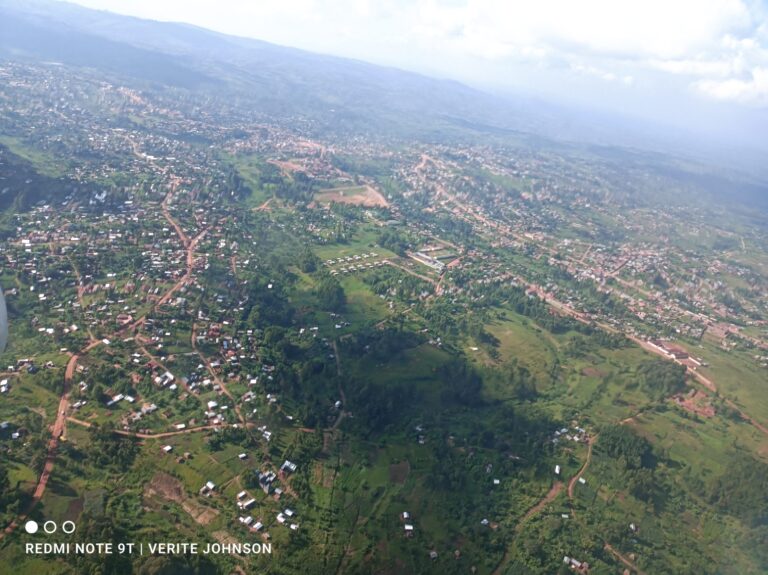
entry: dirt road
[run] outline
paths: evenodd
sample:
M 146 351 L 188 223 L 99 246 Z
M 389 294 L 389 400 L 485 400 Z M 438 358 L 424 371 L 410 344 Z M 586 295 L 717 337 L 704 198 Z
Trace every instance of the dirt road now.
M 0 535 L 0 539 L 11 533 L 27 518 L 29 514 L 41 500 L 45 492 L 50 477 L 54 467 L 59 440 L 65 432 L 67 419 L 66 415 L 69 405 L 69 397 L 72 380 L 74 376 L 78 359 L 102 343 L 102 340 L 92 340 L 84 348 L 70 357 L 65 370 L 64 381 L 64 388 L 61 396 L 47 449 L 47 454 L 43 469 L 29 505 L 26 510 L 9 525 Z M 179 182 L 175 178 L 172 183 L 172 189 L 163 201 L 162 210 L 165 218 L 174 229 L 186 251 L 186 273 L 161 298 L 153 308 L 155 309 L 169 300 L 172 295 L 191 277 L 194 265 L 194 251 L 197 245 L 207 233 L 207 228 L 202 230 L 191 242 L 181 228 L 169 214 L 167 204 Z M 116 332 L 117 335 L 127 330 L 134 329 L 145 321 L 146 316 L 142 316 L 134 322 L 125 326 Z M 147 437 L 163 437 L 159 435 L 147 435 Z
M 256 212 L 267 211 L 270 209 L 270 205 L 273 199 L 274 198 L 269 198 L 263 203 L 257 207 L 253 208 L 252 211 Z
M 569 501 L 571 501 L 571 514 L 574 519 L 578 520 L 576 511 L 573 504 L 574 490 L 579 479 L 586 471 L 591 461 L 593 444 L 597 441 L 598 435 L 591 437 L 588 446 L 588 450 L 587 457 L 584 463 L 577 473 L 570 479 L 567 492 Z M 631 561 L 613 548 L 608 542 L 604 542 L 604 548 L 611 553 L 624 564 L 639 575 L 645 575 L 642 571 L 635 566 Z M 633 418 L 629 418 L 623 421 L 630 421 Z
M 543 301 L 559 312 L 585 324 L 593 323 L 599 328 L 612 333 L 621 333 L 616 328 L 600 322 L 593 321 L 566 305 L 554 299 L 545 297 Z M 768 427 L 757 421 L 730 400 L 724 398 L 725 403 L 738 412 L 741 418 L 750 424 L 763 434 L 768 435 Z M 686 366 L 686 372 L 703 386 L 716 395 L 721 397 L 715 383 L 701 373 Z M 630 335 L 624 334 L 629 340 L 643 348 L 644 350 L 664 358 L 668 359 L 661 350 L 640 338 Z M 541 297 L 538 286 L 533 285 L 529 287 L 535 290 Z
M 641 570 L 628 559 L 616 550 L 609 544 L 605 542 L 604 548 L 617 558 L 621 562 L 632 570 L 639 575 L 645 575 L 645 573 Z
M 586 459 L 584 463 L 577 473 L 577 474 L 573 476 L 569 482 L 567 491 L 569 500 L 572 500 L 575 486 L 577 482 L 582 476 L 588 467 L 590 463 L 592 455 L 593 442 L 597 439 L 597 435 L 593 436 L 595 437 L 590 438 L 588 445 L 588 450 Z
M 0 535 L 0 540 L 11 533 L 21 524 L 25 521 L 30 513 L 41 500 L 46 490 L 48 482 L 54 467 L 59 440 L 65 434 L 66 424 L 66 413 L 69 406 L 69 396 L 72 382 L 79 357 L 99 345 L 101 341 L 91 341 L 85 348 L 70 357 L 65 370 L 64 387 L 58 406 L 55 420 L 51 428 L 51 437 L 48 442 L 45 462 L 31 501 L 26 510 L 9 525 Z
M 515 535 L 519 535 L 523 530 L 527 522 L 540 512 L 560 494 L 564 485 L 561 481 L 556 481 L 544 497 L 527 511 L 515 527 L 514 531 Z M 494 570 L 492 575 L 502 575 L 510 557 L 509 550 L 511 544 L 508 545 L 500 562 Z
M 217 425 L 206 425 L 188 428 L 181 430 L 167 432 L 153 433 L 148 433 L 134 432 L 122 430 L 114 430 L 115 434 L 142 439 L 154 439 L 170 437 L 203 431 L 238 426 L 242 424 L 221 424 Z M 67 420 L 78 425 L 89 428 L 93 425 L 91 423 L 72 417 L 68 417 Z M 252 423 L 247 423 L 246 427 L 251 428 L 256 425 Z

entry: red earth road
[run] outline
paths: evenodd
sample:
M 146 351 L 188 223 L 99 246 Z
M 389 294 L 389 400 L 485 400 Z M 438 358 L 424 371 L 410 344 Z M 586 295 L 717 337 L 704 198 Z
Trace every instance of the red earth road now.
M 77 353 L 71 356 L 66 367 L 64 389 L 59 403 L 55 421 L 52 427 L 45 463 L 31 501 L 25 512 L 12 521 L 0 535 L 0 540 L 11 533 L 27 518 L 29 514 L 41 500 L 44 494 L 54 466 L 59 439 L 64 434 L 66 427 L 66 412 L 69 406 L 70 385 L 74 375 L 78 358 L 103 342 L 99 340 L 91 340 L 87 346 Z M 186 272 L 160 299 L 153 309 L 162 305 L 188 280 L 192 273 L 194 265 L 194 251 L 198 243 L 207 233 L 207 229 L 202 230 L 191 242 L 168 212 L 167 203 L 176 187 L 175 181 L 172 188 L 162 204 L 163 215 L 176 232 L 187 253 Z M 117 335 L 127 330 L 134 329 L 145 321 L 144 316 L 118 330 Z M 167 435 L 161 434 L 147 435 L 147 437 L 162 437 Z M 222 384 L 222 389 L 229 395 L 225 388 Z

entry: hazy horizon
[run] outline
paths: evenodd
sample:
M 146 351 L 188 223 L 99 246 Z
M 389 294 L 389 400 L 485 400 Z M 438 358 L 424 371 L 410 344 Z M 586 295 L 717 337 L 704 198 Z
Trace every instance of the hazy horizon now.
M 518 2 L 501 2 L 494 0 L 439 1 L 433 0 L 402 1 L 385 5 L 368 1 L 287 0 L 279 3 L 254 3 L 231 0 L 164 1 L 72 0 L 79 5 L 153 20 L 182 22 L 225 33 L 326 54 L 357 59 L 438 77 L 452 79 L 495 93 L 535 97 L 551 103 L 603 111 L 722 139 L 724 144 L 766 148 L 763 135 L 768 126 L 768 21 L 764 4 L 737 0 L 624 3 L 618 8 L 615 3 L 593 0 L 575 5 L 558 0 L 549 0 L 534 7 Z

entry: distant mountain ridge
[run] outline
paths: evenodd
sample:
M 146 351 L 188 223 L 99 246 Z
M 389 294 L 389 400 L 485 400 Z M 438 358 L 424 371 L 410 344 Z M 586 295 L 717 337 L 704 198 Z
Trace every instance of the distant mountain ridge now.
M 433 79 L 413 73 L 342 58 L 320 55 L 257 40 L 228 36 L 185 24 L 157 22 L 92 10 L 61 2 L 0 0 L 0 56 L 57 61 L 70 65 L 90 67 L 128 76 L 141 81 L 191 89 L 229 89 L 237 93 L 246 93 L 265 111 L 283 115 L 308 115 L 322 123 L 333 123 L 342 128 L 363 132 L 369 129 L 422 134 L 454 125 L 453 119 L 491 125 L 501 129 L 527 131 L 536 127 L 508 102 L 453 81 Z
M 139 81 L 195 90 L 225 91 L 250 99 L 255 109 L 276 116 L 304 116 L 313 119 L 319 128 L 369 135 L 414 137 L 430 141 L 452 138 L 479 137 L 523 141 L 528 145 L 550 145 L 540 138 L 599 143 L 623 138 L 624 131 L 606 127 L 607 121 L 579 111 L 567 110 L 529 98 L 496 96 L 452 80 L 440 79 L 352 59 L 323 55 L 248 38 L 230 36 L 187 24 L 153 21 L 84 8 L 74 4 L 50 0 L 0 0 L 0 56 L 52 61 L 93 68 L 131 77 Z
M 164 86 L 236 99 L 243 108 L 277 118 L 306 118 L 316 137 L 341 133 L 379 138 L 414 139 L 430 142 L 460 141 L 508 143 L 544 147 L 586 143 L 602 147 L 618 146 L 630 150 L 648 150 L 704 160 L 713 165 L 736 166 L 768 180 L 768 169 L 760 152 L 709 147 L 689 135 L 674 135 L 674 130 L 656 130 L 604 114 L 563 108 L 528 98 L 495 96 L 451 80 L 443 80 L 351 59 L 317 54 L 249 38 L 229 36 L 187 24 L 153 21 L 110 13 L 52 0 L 0 0 L 0 58 L 52 61 L 103 71 L 145 86 Z

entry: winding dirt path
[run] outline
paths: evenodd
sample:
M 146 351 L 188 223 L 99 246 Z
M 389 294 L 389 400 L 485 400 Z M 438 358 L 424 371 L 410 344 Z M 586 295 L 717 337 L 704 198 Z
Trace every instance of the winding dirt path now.
M 556 481 L 545 496 L 535 505 L 528 510 L 515 528 L 515 533 L 521 533 L 526 523 L 532 518 L 540 512 L 560 494 L 564 485 L 561 481 Z
M 193 349 L 197 354 L 209 373 L 213 379 L 214 383 L 218 385 L 223 393 L 232 401 L 235 412 L 242 424 L 247 426 L 245 417 L 242 415 L 238 401 L 227 388 L 224 382 L 215 371 L 208 358 L 198 349 L 196 339 L 196 324 L 193 322 L 191 340 L 191 344 Z
M 175 180 L 171 185 L 171 189 L 165 197 L 161 205 L 162 211 L 165 218 L 174 229 L 182 243 L 184 248 L 188 248 L 190 243 L 189 239 L 178 223 L 170 215 L 168 208 L 168 204 L 172 198 L 178 184 Z
M 267 211 L 270 209 L 270 205 L 273 199 L 274 198 L 269 198 L 263 203 L 259 206 L 252 209 L 252 211 L 257 212 Z
M 597 434 L 589 439 L 587 456 L 584 463 L 577 473 L 573 476 L 569 482 L 567 491 L 569 500 L 572 500 L 575 486 L 577 482 L 582 476 L 584 474 L 590 463 L 592 455 L 593 443 L 597 438 Z
M 69 406 L 69 399 L 71 384 L 79 357 L 99 345 L 102 342 L 91 340 L 80 352 L 71 355 L 65 370 L 64 387 L 57 409 L 56 418 L 51 428 L 51 437 L 48 442 L 46 459 L 36 487 L 32 495 L 32 499 L 24 512 L 11 522 L 0 535 L 0 540 L 14 532 L 17 527 L 24 522 L 32 511 L 41 500 L 46 490 L 54 465 L 60 438 L 64 435 L 66 428 L 66 413 Z
M 615 557 L 625 565 L 639 575 L 645 575 L 645 573 L 641 570 L 633 563 L 627 558 L 606 542 L 604 545 L 604 549 L 608 551 Z
M 577 473 L 573 476 L 569 482 L 567 491 L 569 500 L 571 503 L 571 514 L 573 518 L 578 520 L 575 508 L 573 504 L 574 490 L 577 482 L 587 469 L 591 461 L 593 444 L 597 441 L 598 435 L 591 437 L 588 446 L 588 450 L 587 457 L 584 463 Z M 613 555 L 624 564 L 639 575 L 646 575 L 637 566 L 615 549 L 606 541 L 604 541 L 604 549 L 608 550 Z M 622 421 L 622 424 L 631 420 L 637 416 L 633 416 Z
M 217 425 L 204 425 L 170 432 L 148 433 L 133 432 L 115 429 L 114 433 L 120 435 L 142 439 L 153 439 L 170 437 L 204 431 L 239 426 L 243 424 L 221 424 Z M 67 420 L 78 425 L 88 428 L 92 427 L 91 423 L 72 417 L 68 417 Z M 247 423 L 246 427 L 251 428 L 256 425 L 252 423 Z
M 51 437 L 48 443 L 46 460 L 32 499 L 26 510 L 9 524 L 0 535 L 0 540 L 15 531 L 18 526 L 23 523 L 35 507 L 42 499 L 54 467 L 59 440 L 65 434 L 71 384 L 74 376 L 78 359 L 102 343 L 102 340 L 92 340 L 81 350 L 70 357 L 65 370 L 64 386 L 57 410 L 56 417 L 51 430 Z M 186 252 L 186 272 L 161 298 L 153 307 L 153 310 L 167 302 L 173 294 L 184 285 L 192 275 L 195 261 L 194 252 L 197 245 L 207 233 L 207 228 L 201 231 L 191 242 L 179 225 L 169 214 L 167 204 L 178 184 L 178 180 L 174 178 L 171 185 L 171 189 L 162 203 L 162 209 L 163 215 L 176 232 Z M 117 336 L 125 331 L 134 329 L 145 321 L 146 315 L 116 331 Z M 160 434 L 150 434 L 145 437 L 164 437 Z M 229 395 L 225 388 L 222 384 L 222 389 Z M 168 432 L 174 434 L 178 432 Z
M 515 535 L 519 535 L 523 530 L 527 522 L 539 513 L 560 494 L 564 486 L 563 482 L 556 481 L 544 497 L 527 511 L 515 527 L 514 531 Z M 509 561 L 510 555 L 509 550 L 511 545 L 507 545 L 505 552 L 501 560 L 493 572 L 493 575 L 502 575 L 506 566 Z

